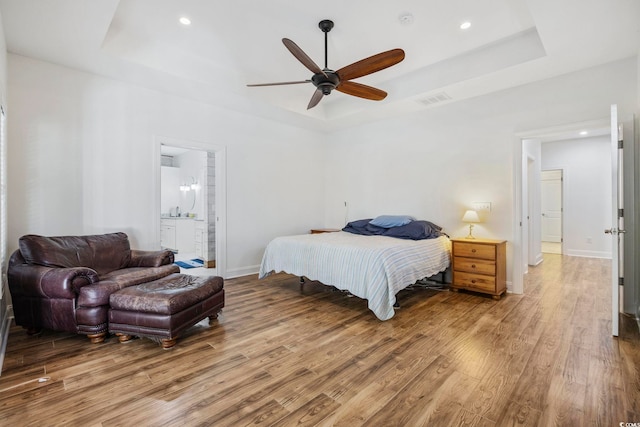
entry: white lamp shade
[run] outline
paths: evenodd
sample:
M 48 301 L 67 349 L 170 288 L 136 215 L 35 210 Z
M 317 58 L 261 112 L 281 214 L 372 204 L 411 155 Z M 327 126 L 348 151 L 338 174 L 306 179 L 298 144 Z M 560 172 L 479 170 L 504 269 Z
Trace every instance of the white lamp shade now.
M 476 211 L 474 210 L 467 210 L 464 215 L 462 219 L 463 222 L 472 223 L 479 223 L 480 219 Z

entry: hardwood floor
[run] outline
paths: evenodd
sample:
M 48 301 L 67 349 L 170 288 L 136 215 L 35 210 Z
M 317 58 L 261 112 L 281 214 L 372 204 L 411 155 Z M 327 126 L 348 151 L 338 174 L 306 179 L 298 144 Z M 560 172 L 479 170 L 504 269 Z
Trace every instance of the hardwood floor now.
M 113 337 L 102 344 L 91 345 L 86 338 L 72 334 L 45 332 L 40 337 L 28 337 L 20 328 L 12 327 L 0 383 L 0 425 L 32 425 L 125 426 L 190 425 L 240 426 L 245 425 L 393 426 L 508 425 L 618 426 L 621 422 L 640 422 L 640 337 L 634 320 L 622 315 L 620 338 L 610 336 L 610 314 L 609 261 L 547 254 L 543 263 L 528 272 L 524 295 L 507 295 L 499 301 L 479 295 L 418 289 L 400 293 L 401 307 L 394 318 L 382 323 L 366 308 L 366 302 L 316 283 L 307 283 L 301 296 L 297 277 L 278 274 L 260 282 L 253 276 L 225 281 L 226 305 L 218 321 L 210 326 L 204 321 L 189 330 L 172 350 L 162 350 L 157 343 L 142 338 L 122 345 Z

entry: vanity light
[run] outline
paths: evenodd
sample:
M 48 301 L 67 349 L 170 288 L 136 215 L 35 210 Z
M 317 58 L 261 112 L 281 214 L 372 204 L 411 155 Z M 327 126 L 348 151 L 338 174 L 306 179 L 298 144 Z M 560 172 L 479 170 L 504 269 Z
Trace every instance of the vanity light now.
M 200 188 L 200 186 L 197 179 L 195 177 L 191 176 L 191 181 L 192 181 L 190 185 L 189 186 L 190 189 L 195 191 L 196 190 Z
M 179 186 L 180 190 L 186 192 L 188 191 L 200 189 L 200 185 L 199 185 L 197 180 L 192 176 L 191 179 L 191 184 L 184 183 Z

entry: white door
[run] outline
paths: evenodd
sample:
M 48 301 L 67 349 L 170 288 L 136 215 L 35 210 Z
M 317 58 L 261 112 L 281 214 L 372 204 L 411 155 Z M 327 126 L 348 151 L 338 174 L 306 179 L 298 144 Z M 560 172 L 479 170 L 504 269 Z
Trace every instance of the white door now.
M 547 171 L 541 171 L 541 210 L 542 214 L 541 229 L 542 233 L 541 240 L 544 242 L 562 242 L 562 170 L 549 170 Z
M 611 286 L 612 292 L 612 336 L 618 336 L 619 324 L 620 272 L 621 246 L 621 233 L 624 233 L 623 226 L 619 213 L 622 208 L 623 192 L 622 179 L 622 148 L 619 142 L 622 141 L 622 127 L 618 122 L 617 105 L 611 105 L 611 151 L 612 173 L 612 227 L 604 232 L 610 234 L 612 238 Z

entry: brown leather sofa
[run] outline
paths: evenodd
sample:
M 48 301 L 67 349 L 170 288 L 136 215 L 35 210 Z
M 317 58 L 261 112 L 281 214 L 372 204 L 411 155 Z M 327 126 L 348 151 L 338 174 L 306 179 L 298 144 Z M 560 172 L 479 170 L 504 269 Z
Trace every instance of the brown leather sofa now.
M 8 281 L 16 324 L 26 328 L 29 334 L 37 333 L 43 328 L 59 331 L 74 332 L 87 335 L 92 342 L 103 342 L 108 330 L 109 297 L 114 292 L 127 287 L 153 281 L 179 271 L 171 251 L 143 251 L 130 249 L 129 238 L 124 232 L 97 235 L 48 237 L 35 235 L 25 235 L 19 239 L 19 249 L 12 254 L 8 266 Z

